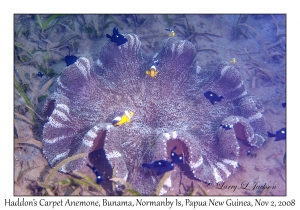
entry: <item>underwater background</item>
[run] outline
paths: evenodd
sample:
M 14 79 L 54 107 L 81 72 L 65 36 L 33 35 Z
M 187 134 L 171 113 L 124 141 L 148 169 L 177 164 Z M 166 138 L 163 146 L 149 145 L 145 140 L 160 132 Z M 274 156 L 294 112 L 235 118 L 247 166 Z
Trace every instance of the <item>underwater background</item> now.
M 209 15 L 177 15 L 173 14 L 165 15 L 109 15 L 31 15 L 19 14 L 14 16 L 14 137 L 15 141 L 14 156 L 14 181 L 15 195 L 111 195 L 116 194 L 135 195 L 140 193 L 130 188 L 120 193 L 114 190 L 110 181 L 104 187 L 105 191 L 95 184 L 94 173 L 87 169 L 76 176 L 58 173 L 52 175 L 51 168 L 42 153 L 42 139 L 43 127 L 47 120 L 43 113 L 43 107 L 48 96 L 55 91 L 56 81 L 66 66 L 65 57 L 69 55 L 81 56 L 90 55 L 95 62 L 98 58 L 100 50 L 105 43 L 109 41 L 105 34 L 112 34 L 113 28 L 117 27 L 121 34 L 135 33 L 140 39 L 142 52 L 152 56 L 160 51 L 169 37 L 174 35 L 171 31 L 175 31 L 175 37 L 181 40 L 187 40 L 193 43 L 197 51 L 196 59 L 198 70 L 209 74 L 219 61 L 226 61 L 240 72 L 246 89 L 250 94 L 255 95 L 264 107 L 263 115 L 265 116 L 268 131 L 275 133 L 286 125 L 286 15 L 277 14 Z M 229 177 L 225 185 L 211 186 L 192 178 L 179 172 L 178 183 L 167 189 L 165 195 L 286 195 L 286 172 L 285 157 L 286 151 L 285 140 L 277 141 L 270 137 L 259 149 L 245 145 L 240 151 L 238 171 Z M 233 186 L 239 185 L 244 182 L 266 184 L 277 187 L 270 189 L 261 189 L 249 190 L 239 189 L 233 190 Z M 45 185 L 45 179 L 50 173 L 52 181 L 51 187 Z M 112 173 L 112 169 L 106 168 Z

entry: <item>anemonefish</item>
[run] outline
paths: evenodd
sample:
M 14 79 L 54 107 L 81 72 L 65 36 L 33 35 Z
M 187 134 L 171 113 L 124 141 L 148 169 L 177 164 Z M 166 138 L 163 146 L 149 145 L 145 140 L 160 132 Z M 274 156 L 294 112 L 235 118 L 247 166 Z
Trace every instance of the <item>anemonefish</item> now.
M 155 69 L 157 68 L 153 65 L 154 66 L 151 66 L 150 70 L 147 70 L 146 73 L 148 75 L 152 78 L 153 78 L 157 75 L 159 71 Z
M 174 37 L 175 36 L 175 32 L 172 30 L 169 35 L 169 36 Z
M 229 61 L 234 64 L 236 63 L 236 58 L 233 58 Z
M 165 29 L 170 32 L 169 36 L 174 37 L 176 35 L 174 30 L 173 30 L 170 28 Z
M 112 120 L 112 125 L 115 126 L 119 126 L 125 123 L 129 123 L 134 114 L 132 111 L 129 111 L 127 110 L 121 113 Z

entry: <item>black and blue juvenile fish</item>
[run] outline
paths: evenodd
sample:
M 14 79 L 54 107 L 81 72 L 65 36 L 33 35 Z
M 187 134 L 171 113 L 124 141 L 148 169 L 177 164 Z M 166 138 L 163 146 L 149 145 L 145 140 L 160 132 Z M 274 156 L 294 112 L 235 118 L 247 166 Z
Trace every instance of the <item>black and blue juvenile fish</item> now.
M 106 37 L 110 39 L 113 42 L 117 44 L 117 46 L 124 44 L 128 41 L 127 38 L 125 38 L 121 33 L 120 35 L 118 29 L 116 26 L 113 30 L 113 35 L 111 36 L 108 34 L 106 34 Z
M 39 72 L 38 71 L 37 76 L 42 78 L 44 75 L 42 72 Z
M 157 170 L 157 175 L 160 175 L 168 171 L 170 171 L 174 169 L 174 164 L 165 160 L 159 160 L 157 161 L 153 161 L 153 162 L 149 164 L 147 163 L 143 163 L 142 166 L 143 167 L 154 170 Z
M 277 131 L 276 130 L 276 134 L 273 134 L 269 132 L 267 132 L 269 137 L 276 137 L 275 140 L 275 141 L 284 140 L 286 139 L 286 128 L 283 128 L 281 129 Z
M 182 163 L 183 161 L 183 155 L 179 155 L 174 152 L 175 149 L 176 151 L 176 146 L 171 150 L 171 154 L 170 155 L 172 160 L 171 163 Z
M 159 65 L 159 60 L 158 59 L 154 61 L 153 60 L 153 65 L 156 67 L 160 66 Z
M 286 108 L 284 107 L 286 107 L 286 102 L 284 102 L 283 104 L 282 102 L 282 107 Z
M 69 50 L 69 56 L 68 54 L 65 58 L 65 62 L 67 66 L 69 66 L 75 63 L 78 59 L 79 58 L 73 55 L 70 55 L 70 49 L 71 48 L 67 47 Z
M 221 123 L 220 127 L 221 125 L 223 129 L 228 130 L 232 129 L 233 127 L 227 124 L 223 125 Z
M 88 164 L 87 165 L 88 167 L 92 169 L 96 176 L 96 182 L 97 184 L 101 184 L 103 180 L 103 179 L 99 172 L 95 167 Z
M 223 96 L 219 96 L 216 94 L 210 91 L 208 91 L 204 93 L 204 95 L 214 106 L 214 102 L 219 101 L 217 102 L 221 102 L 222 98 L 223 100 L 224 98 Z
M 247 153 L 247 155 L 250 155 L 251 154 L 251 150 L 248 150 Z
M 79 58 L 73 55 L 67 55 L 65 58 L 65 62 L 67 66 L 69 66 L 75 63 L 78 59 Z

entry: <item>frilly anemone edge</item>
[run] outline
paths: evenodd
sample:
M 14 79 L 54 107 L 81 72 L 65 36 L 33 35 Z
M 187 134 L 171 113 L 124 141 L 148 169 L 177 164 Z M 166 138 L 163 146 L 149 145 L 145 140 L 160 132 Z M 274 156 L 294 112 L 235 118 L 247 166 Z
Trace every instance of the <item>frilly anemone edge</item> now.
M 141 42 L 136 34 L 126 34 L 128 42 L 120 46 L 108 41 L 100 51 L 99 61 L 95 62 L 88 56 L 82 56 L 72 65 L 66 67 L 57 81 L 57 90 L 48 98 L 44 108 L 45 114 L 49 117 L 43 132 L 43 152 L 49 163 L 53 167 L 66 158 L 84 152 L 90 152 L 97 141 L 105 134 L 104 147 L 106 157 L 111 166 L 116 168 L 116 177 L 121 178 L 131 183 L 132 188 L 146 195 L 154 191 L 159 180 L 154 172 L 141 166 L 144 162 L 148 163 L 154 160 L 170 160 L 170 145 L 175 143 L 184 155 L 185 162 L 192 172 L 194 177 L 202 181 L 218 183 L 227 180 L 229 176 L 235 172 L 238 166 L 239 146 L 240 140 L 247 142 L 252 146 L 259 147 L 267 140 L 265 120 L 262 113 L 263 107 L 253 96 L 248 95 L 239 71 L 223 62 L 217 67 L 212 77 L 202 79 L 203 75 L 195 70 L 196 66 L 195 61 L 196 53 L 195 46 L 190 42 L 172 37 L 167 40 L 161 52 L 154 58 L 159 60 L 159 72 L 155 78 L 151 78 L 144 73 L 151 62 L 143 57 L 141 50 Z M 128 109 L 135 113 L 132 122 L 118 127 L 113 127 L 110 122 L 116 114 Z M 66 172 L 80 170 L 87 160 L 83 158 L 71 162 L 63 166 L 59 171 Z M 204 97 L 203 93 L 209 90 L 223 96 L 224 100 L 213 105 Z M 220 124 L 228 124 L 232 129 L 224 129 Z

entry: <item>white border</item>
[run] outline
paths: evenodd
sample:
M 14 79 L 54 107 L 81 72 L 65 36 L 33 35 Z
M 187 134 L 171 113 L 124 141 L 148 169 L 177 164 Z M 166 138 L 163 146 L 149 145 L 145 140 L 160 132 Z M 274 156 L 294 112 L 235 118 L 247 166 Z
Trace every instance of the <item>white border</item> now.
M 52 0 L 50 1 L 15 0 L 11 1 L 1 1 L 0 5 L 1 15 L 1 36 L 0 40 L 1 44 L 1 86 L 0 90 L 2 96 L 0 113 L 1 119 L 1 134 L 0 161 L 1 173 L 0 203 L 1 209 L 8 209 L 8 207 L 4 207 L 4 198 L 15 200 L 19 197 L 13 197 L 13 108 L 13 14 L 18 13 L 122 13 L 163 13 L 231 13 L 287 13 L 287 66 L 288 70 L 287 79 L 288 102 L 287 109 L 288 125 L 287 156 L 287 197 L 258 197 L 270 201 L 297 199 L 299 192 L 299 181 L 297 178 L 300 172 L 299 167 L 299 137 L 300 102 L 298 91 L 299 87 L 300 70 L 297 64 L 300 55 L 299 50 L 299 13 L 296 1 L 254 0 L 248 1 L 212 1 L 193 1 L 189 0 L 181 1 L 160 1 L 156 0 L 142 1 L 122 1 L 118 0 L 108 1 L 64 1 Z M 222 200 L 230 199 L 247 200 L 254 200 L 254 197 L 212 197 L 213 199 Z M 137 198 L 123 197 L 108 197 L 109 200 L 134 200 Z M 72 197 L 72 200 L 99 200 L 104 198 L 94 198 L 88 197 L 82 198 Z M 143 197 L 144 200 L 163 200 L 166 198 L 148 197 Z M 43 197 L 25 197 L 26 200 L 41 199 Z M 183 197 L 170 197 L 170 199 L 175 200 L 175 198 L 184 199 Z M 46 198 L 50 200 L 58 200 L 59 198 Z M 19 209 L 20 207 L 9 207 L 9 209 Z M 190 199 L 196 200 L 203 199 L 199 197 Z M 23 209 L 33 209 L 30 207 L 21 207 Z M 300 199 L 295 202 L 299 205 Z M 132 209 L 130 206 L 125 209 Z

